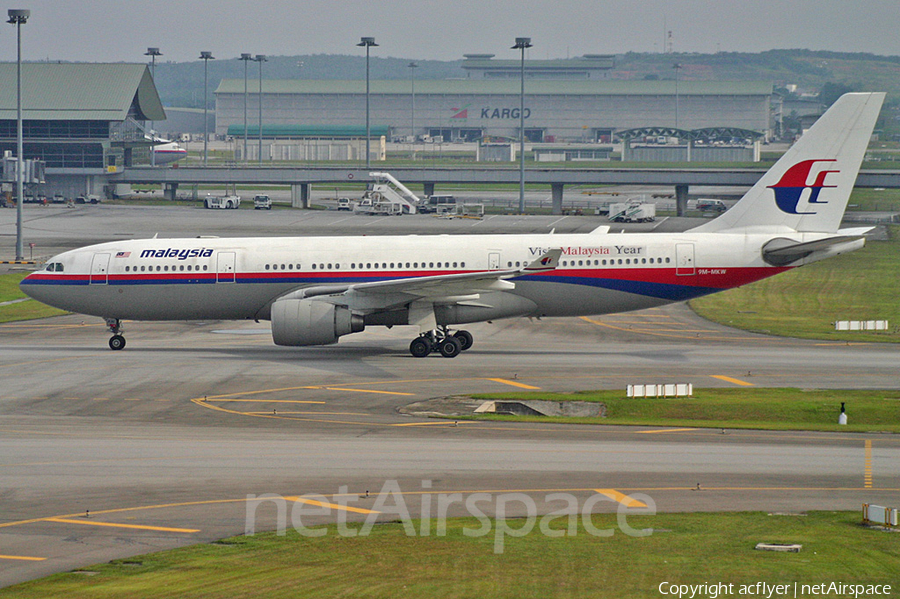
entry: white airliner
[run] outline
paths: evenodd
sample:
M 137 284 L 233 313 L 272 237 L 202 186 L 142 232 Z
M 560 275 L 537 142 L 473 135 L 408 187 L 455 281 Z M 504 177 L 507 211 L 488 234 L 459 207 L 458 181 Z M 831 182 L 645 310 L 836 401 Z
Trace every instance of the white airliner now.
M 293 346 L 322 345 L 369 326 L 418 325 L 421 334 L 409 344 L 412 355 L 420 358 L 436 351 L 449 358 L 473 346 L 470 332 L 449 330 L 453 325 L 512 317 L 577 316 L 637 310 L 680 301 L 743 285 L 803 265 L 863 247 L 865 229 L 838 229 L 884 97 L 880 92 L 843 95 L 730 211 L 684 233 L 609 233 L 606 226 L 587 234 L 349 237 L 152 239 L 109 242 L 63 253 L 23 280 L 20 287 L 31 297 L 62 309 L 105 318 L 112 334 L 109 347 L 122 350 L 121 320 L 270 319 L 275 344 Z
M 177 142 L 169 141 L 157 138 L 155 141 L 166 142 L 153 146 L 153 158 L 154 162 L 157 166 L 177 161 L 187 156 L 188 153 L 186 149 L 180 147 Z

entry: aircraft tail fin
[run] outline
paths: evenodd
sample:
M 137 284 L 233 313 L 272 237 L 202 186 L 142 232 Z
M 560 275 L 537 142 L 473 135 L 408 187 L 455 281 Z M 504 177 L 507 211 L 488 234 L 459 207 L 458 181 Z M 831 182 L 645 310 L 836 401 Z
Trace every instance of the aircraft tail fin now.
M 825 113 L 732 208 L 717 218 L 692 230 L 700 232 L 713 232 L 754 227 L 785 228 L 800 232 L 837 232 L 885 96 L 885 93 L 850 93 L 839 98 Z

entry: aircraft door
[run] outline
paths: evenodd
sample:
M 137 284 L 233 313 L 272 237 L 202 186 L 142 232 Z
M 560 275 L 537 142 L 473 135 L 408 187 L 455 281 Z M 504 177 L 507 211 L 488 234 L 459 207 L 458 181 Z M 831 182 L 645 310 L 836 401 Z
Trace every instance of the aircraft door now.
M 90 285 L 103 284 L 107 284 L 108 280 L 108 273 L 110 257 L 110 254 L 106 253 L 94 254 L 92 261 L 90 277 Z
M 694 258 L 694 243 L 680 243 L 676 245 L 676 276 L 694 275 L 696 274 Z
M 500 252 L 490 252 L 488 262 L 488 270 L 500 270 Z
M 217 283 L 235 282 L 235 252 L 221 252 L 217 254 Z

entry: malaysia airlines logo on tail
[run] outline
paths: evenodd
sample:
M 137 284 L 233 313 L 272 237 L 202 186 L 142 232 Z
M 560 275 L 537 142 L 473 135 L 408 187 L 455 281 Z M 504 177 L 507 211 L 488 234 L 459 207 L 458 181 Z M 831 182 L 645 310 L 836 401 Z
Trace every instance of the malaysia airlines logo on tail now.
M 775 184 L 767 187 L 773 190 L 778 208 L 788 214 L 816 214 L 816 212 L 798 212 L 797 208 L 805 189 L 810 189 L 808 204 L 824 204 L 828 202 L 818 200 L 822 188 L 836 188 L 836 185 L 825 185 L 825 179 L 828 174 L 841 172 L 837 170 L 820 170 L 812 184 L 806 184 L 814 163 L 825 162 L 835 162 L 835 159 L 821 159 L 817 160 L 806 160 L 799 162 L 785 171 L 780 180 Z

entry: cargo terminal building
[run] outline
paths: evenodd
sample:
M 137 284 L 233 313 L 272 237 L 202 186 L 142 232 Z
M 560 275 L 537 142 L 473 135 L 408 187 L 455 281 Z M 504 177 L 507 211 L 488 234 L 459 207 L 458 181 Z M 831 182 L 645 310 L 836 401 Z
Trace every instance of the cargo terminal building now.
M 618 131 L 656 127 L 691 130 L 719 127 L 755 131 L 768 138 L 771 131 L 770 105 L 773 87 L 770 82 L 750 81 L 741 82 L 645 80 L 611 80 L 571 68 L 572 60 L 526 62 L 524 121 L 526 140 L 538 143 L 610 143 Z M 517 70 L 501 68 L 518 61 L 493 61 L 477 55 L 479 64 L 497 64 L 495 70 L 468 68 L 479 75 L 456 80 L 374 80 L 370 82 L 370 118 L 373 137 L 381 135 L 394 140 L 440 138 L 443 142 L 517 139 L 520 113 L 520 83 Z M 248 134 L 252 140 L 258 138 L 259 110 L 262 101 L 262 135 L 269 139 L 365 135 L 366 80 L 263 80 L 261 95 L 256 89 L 247 94 Z M 245 97 L 243 79 L 224 79 L 216 91 L 216 134 L 240 138 L 244 131 Z

